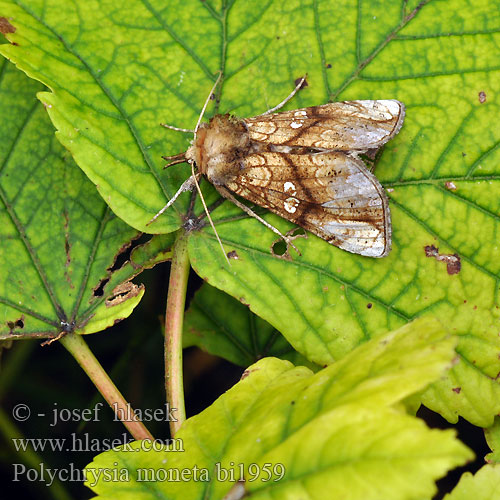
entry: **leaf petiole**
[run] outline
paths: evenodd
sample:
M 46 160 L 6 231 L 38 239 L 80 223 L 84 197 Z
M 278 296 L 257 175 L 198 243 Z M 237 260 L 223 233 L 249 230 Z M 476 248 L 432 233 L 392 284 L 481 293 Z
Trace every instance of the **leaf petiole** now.
M 180 230 L 173 247 L 173 254 L 169 282 L 165 319 L 165 383 L 167 400 L 176 416 L 176 420 L 169 421 L 171 436 L 172 438 L 186 418 L 184 399 L 182 361 L 182 335 L 187 284 L 190 267 L 187 245 L 186 233 Z

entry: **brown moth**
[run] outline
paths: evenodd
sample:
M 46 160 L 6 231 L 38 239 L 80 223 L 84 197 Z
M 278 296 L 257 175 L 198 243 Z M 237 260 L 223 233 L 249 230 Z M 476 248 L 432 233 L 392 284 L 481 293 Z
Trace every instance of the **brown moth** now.
M 291 244 L 291 239 L 283 235 L 233 196 L 233 193 L 294 223 L 336 246 L 353 253 L 371 257 L 384 257 L 389 253 L 391 246 L 391 220 L 387 195 L 378 180 L 366 167 L 358 155 L 369 152 L 373 153 L 398 133 L 402 126 L 405 113 L 405 106 L 397 100 L 360 100 L 333 103 L 277 113 L 267 113 L 254 117 L 241 119 L 228 115 L 215 115 L 210 121 L 197 127 L 194 140 L 186 152 L 167 158 L 174 160 L 171 164 L 185 161 L 197 167 L 198 175 L 203 174 L 220 194 L 259 220 Z M 192 189 L 195 180 L 192 176 L 153 220 L 165 210 L 183 190 Z

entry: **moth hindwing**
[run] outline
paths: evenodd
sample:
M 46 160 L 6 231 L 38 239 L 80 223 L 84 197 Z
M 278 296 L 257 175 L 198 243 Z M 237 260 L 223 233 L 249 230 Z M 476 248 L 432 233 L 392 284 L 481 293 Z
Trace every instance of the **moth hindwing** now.
M 226 115 L 217 115 L 199 127 L 192 145 L 185 153 L 185 159 L 197 167 L 223 196 L 236 201 L 231 192 L 267 209 L 315 234 L 330 243 L 350 252 L 371 257 L 383 257 L 389 253 L 391 246 L 391 221 L 387 195 L 378 180 L 366 167 L 359 155 L 379 148 L 400 131 L 405 115 L 404 104 L 395 100 L 361 100 L 335 103 L 242 119 Z

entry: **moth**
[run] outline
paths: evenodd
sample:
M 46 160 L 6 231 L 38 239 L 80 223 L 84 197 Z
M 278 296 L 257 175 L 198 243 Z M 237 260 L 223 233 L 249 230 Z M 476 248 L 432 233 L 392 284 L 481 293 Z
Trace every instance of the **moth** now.
M 220 194 L 260 221 L 291 244 L 291 238 L 283 235 L 234 196 L 239 196 L 282 217 L 346 251 L 369 257 L 385 257 L 391 249 L 391 219 L 388 198 L 381 184 L 360 159 L 361 154 L 374 152 L 398 133 L 402 126 L 405 114 L 404 104 L 396 100 L 362 100 L 338 102 L 277 113 L 273 112 L 289 100 L 301 85 L 302 80 L 292 94 L 276 107 L 263 114 L 249 118 L 238 118 L 228 114 L 216 115 L 207 123 L 200 124 L 201 115 L 191 145 L 185 152 L 167 158 L 172 164 L 187 162 L 192 165 L 193 175 L 183 185 L 172 199 L 150 222 L 154 220 L 185 190 L 192 189 L 200 175 L 204 175 Z M 194 165 L 199 172 L 194 174 Z M 188 131 L 169 126 L 176 130 Z

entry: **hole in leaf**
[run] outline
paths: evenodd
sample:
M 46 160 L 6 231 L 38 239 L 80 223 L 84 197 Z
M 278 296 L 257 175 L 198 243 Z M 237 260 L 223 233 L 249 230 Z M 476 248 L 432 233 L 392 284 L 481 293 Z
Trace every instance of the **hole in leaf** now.
M 97 285 L 93 290 L 93 297 L 102 297 L 104 293 L 104 288 L 109 281 L 112 273 L 122 268 L 130 260 L 131 254 L 137 247 L 146 243 L 153 236 L 139 233 L 136 237 L 123 245 L 121 247 L 116 254 L 112 264 L 107 269 L 107 276 L 101 279 Z
M 306 231 L 302 228 L 301 227 L 297 227 L 287 233 L 287 235 L 288 235 L 294 238 L 301 237 L 307 237 Z
M 100 297 L 103 295 L 103 291 L 105 286 L 109 281 L 109 277 L 106 277 L 101 280 L 93 291 L 93 295 L 96 297 Z
M 11 333 L 16 329 L 23 329 L 25 325 L 24 322 L 24 315 L 21 316 L 21 317 L 15 320 L 11 321 L 7 321 L 6 323 Z
M 287 251 L 287 246 L 285 241 L 280 238 L 280 239 L 274 242 L 271 248 L 272 249 L 272 253 L 277 256 L 283 256 Z

